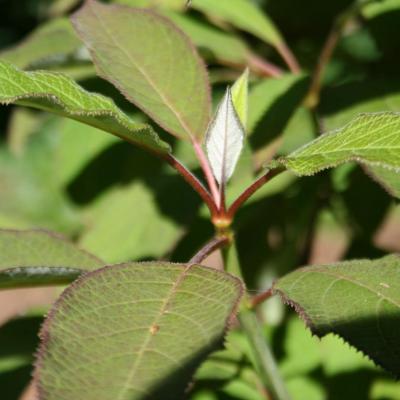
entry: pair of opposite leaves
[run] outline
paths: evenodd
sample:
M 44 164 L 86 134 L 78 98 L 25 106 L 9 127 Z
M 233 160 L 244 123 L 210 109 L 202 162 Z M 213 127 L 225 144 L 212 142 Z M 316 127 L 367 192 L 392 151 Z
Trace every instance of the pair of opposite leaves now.
M 207 129 L 205 144 L 212 171 L 219 184 L 222 188 L 232 175 L 242 149 L 247 110 L 247 71 L 234 86 L 232 91 L 228 88 L 218 108 L 215 116 L 210 124 L 210 94 L 208 76 L 204 65 L 192 43 L 181 31 L 166 18 L 148 10 L 128 8 L 114 5 L 104 5 L 93 0 L 88 0 L 73 18 L 73 24 L 92 55 L 93 61 L 100 76 L 109 81 L 121 91 L 127 99 L 136 105 L 167 131 L 180 138 L 186 138 L 197 142 Z

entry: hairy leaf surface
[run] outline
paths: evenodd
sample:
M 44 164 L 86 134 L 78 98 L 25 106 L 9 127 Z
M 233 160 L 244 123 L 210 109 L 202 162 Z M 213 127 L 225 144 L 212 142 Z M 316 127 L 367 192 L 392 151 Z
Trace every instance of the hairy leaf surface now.
M 391 170 L 378 166 L 374 166 L 365 169 L 371 176 L 375 180 L 382 185 L 385 190 L 391 195 L 399 199 L 400 199 L 400 172 L 395 171 Z
M 368 356 L 376 363 L 398 376 L 400 375 L 400 348 L 398 338 L 398 334 L 400 327 L 400 257 L 396 254 L 372 261 L 368 260 L 348 261 L 332 265 L 312 266 L 299 269 L 281 278 L 274 286 L 274 290 L 280 294 L 285 302 L 294 307 L 307 324 L 313 333 L 321 337 L 329 333 L 337 334 Z
M 134 122 L 119 109 L 111 99 L 100 95 L 87 92 L 68 77 L 62 74 L 44 71 L 24 72 L 19 70 L 7 62 L 0 62 L 0 104 L 8 104 L 13 103 L 40 109 L 71 118 L 111 133 L 131 143 L 146 147 L 157 152 L 168 152 L 170 148 L 166 143 L 160 140 L 152 128 L 146 124 Z
M 173 24 L 167 19 L 152 11 L 132 8 L 116 5 L 108 6 L 89 0 L 73 19 L 74 26 L 90 51 L 99 74 L 113 84 L 131 101 L 145 112 L 162 127 L 179 138 L 202 137 L 206 130 L 210 114 L 210 98 L 208 78 L 205 68 L 190 40 Z
M 282 159 L 281 162 L 288 168 L 298 175 L 311 175 L 328 168 L 336 166 L 345 162 L 354 161 L 371 166 L 377 166 L 396 171 L 400 171 L 400 113 L 377 113 L 375 114 L 362 114 L 341 129 L 325 134 Z
M 81 398 L 87 400 L 118 400 L 152 399 L 175 400 L 181 398 L 189 380 L 195 369 L 208 353 L 221 345 L 221 340 L 234 313 L 242 292 L 242 286 L 239 280 L 223 272 L 195 265 L 160 263 L 131 263 L 104 268 L 84 276 L 66 290 L 52 310 L 42 330 L 42 342 L 36 374 L 39 385 L 41 400 L 74 400 Z
M 69 283 L 75 279 L 85 270 L 92 270 L 104 266 L 103 262 L 90 254 L 78 248 L 74 245 L 61 237 L 46 231 L 36 230 L 0 230 L 0 289 L 14 287 Z
M 209 127 L 206 138 L 206 145 L 207 153 L 214 176 L 220 185 L 225 185 L 231 176 L 238 160 L 243 146 L 244 131 L 234 106 L 230 89 L 228 88 L 224 97 L 219 105 L 214 118 Z

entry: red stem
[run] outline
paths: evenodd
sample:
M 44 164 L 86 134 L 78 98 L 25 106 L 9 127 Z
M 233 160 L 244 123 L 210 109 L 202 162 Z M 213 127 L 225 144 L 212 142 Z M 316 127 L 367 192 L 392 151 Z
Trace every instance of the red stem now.
M 208 256 L 216 250 L 221 248 L 228 244 L 229 242 L 229 238 L 227 237 L 221 236 L 223 237 L 216 237 L 207 243 L 193 256 L 189 262 L 189 264 L 199 264 Z
M 195 139 L 193 139 L 192 144 L 196 155 L 199 161 L 207 182 L 213 198 L 215 203 L 219 208 L 219 191 L 213 174 L 210 165 L 202 148 L 199 142 Z
M 285 61 L 291 72 L 296 73 L 294 74 L 300 73 L 301 69 L 299 64 L 295 56 L 285 42 L 280 42 L 276 47 L 277 50 L 282 57 L 284 61 Z
M 269 77 L 278 77 L 282 76 L 283 72 L 279 67 L 264 59 L 255 54 L 250 53 L 248 56 L 248 62 L 251 69 L 262 75 Z
M 278 168 L 267 171 L 269 172 L 259 178 L 244 191 L 233 203 L 228 210 L 227 215 L 229 219 L 233 219 L 233 218 L 237 211 L 242 205 L 246 201 L 260 188 L 266 183 L 279 174 L 285 170 L 284 168 Z
M 271 288 L 266 291 L 265 291 L 260 294 L 255 296 L 250 299 L 250 306 L 253 308 L 257 306 L 268 299 L 274 295 L 274 293 L 273 288 Z
M 215 202 L 210 194 L 200 181 L 178 160 L 174 156 L 170 154 L 160 156 L 171 165 L 183 178 L 200 196 L 209 208 L 212 217 L 218 216 L 218 209 Z

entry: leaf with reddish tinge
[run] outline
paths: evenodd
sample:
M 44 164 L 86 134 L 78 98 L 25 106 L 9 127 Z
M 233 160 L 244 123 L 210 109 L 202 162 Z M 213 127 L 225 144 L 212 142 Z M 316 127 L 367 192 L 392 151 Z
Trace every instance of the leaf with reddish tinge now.
M 377 260 L 364 260 L 348 261 L 331 265 L 312 266 L 299 269 L 279 279 L 274 286 L 274 292 L 280 294 L 284 301 L 293 307 L 299 313 L 313 333 L 321 337 L 329 333 L 334 333 L 339 335 L 379 365 L 385 368 L 396 376 L 400 376 L 400 346 L 399 342 L 400 318 L 400 257 L 396 255 L 391 255 Z
M 99 74 L 117 87 L 126 97 L 140 108 L 167 131 L 181 138 L 201 138 L 206 130 L 210 115 L 210 98 L 208 77 L 204 65 L 190 40 L 169 20 L 152 11 L 115 5 L 109 6 L 90 0 L 73 17 L 74 26 L 90 51 Z
M 130 263 L 105 268 L 86 274 L 64 292 L 51 311 L 41 331 L 42 341 L 36 371 L 40 400 L 139 400 L 152 399 L 175 400 L 181 398 L 197 366 L 212 351 L 220 347 L 226 330 L 234 315 L 243 290 L 240 280 L 224 272 L 196 265 L 161 263 Z

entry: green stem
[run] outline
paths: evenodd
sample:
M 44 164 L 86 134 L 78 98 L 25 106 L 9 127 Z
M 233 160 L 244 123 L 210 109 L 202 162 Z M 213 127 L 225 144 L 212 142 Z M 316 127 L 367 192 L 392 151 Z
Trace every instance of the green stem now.
M 254 312 L 247 307 L 247 297 L 243 302 L 239 313 L 238 318 L 242 328 L 248 339 L 252 349 L 255 366 L 266 387 L 270 392 L 274 400 L 291 400 L 286 388 L 282 378 L 279 372 L 276 361 L 266 339 L 261 326 Z M 242 278 L 242 275 L 239 260 L 234 240 L 231 245 L 225 249 L 225 263 L 227 271 L 237 276 Z

